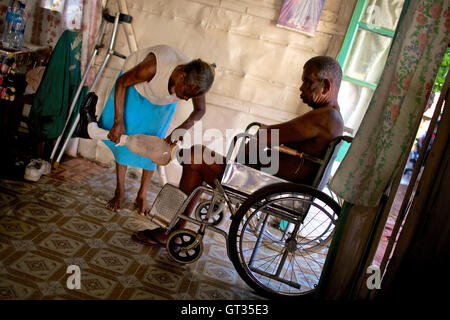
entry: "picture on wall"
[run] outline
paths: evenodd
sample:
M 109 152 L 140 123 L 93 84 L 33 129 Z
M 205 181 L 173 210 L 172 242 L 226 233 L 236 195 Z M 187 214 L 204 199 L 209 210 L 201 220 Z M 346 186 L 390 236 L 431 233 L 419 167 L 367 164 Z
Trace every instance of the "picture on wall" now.
M 277 26 L 299 32 L 313 37 L 318 25 L 325 0 L 284 0 L 277 23 Z

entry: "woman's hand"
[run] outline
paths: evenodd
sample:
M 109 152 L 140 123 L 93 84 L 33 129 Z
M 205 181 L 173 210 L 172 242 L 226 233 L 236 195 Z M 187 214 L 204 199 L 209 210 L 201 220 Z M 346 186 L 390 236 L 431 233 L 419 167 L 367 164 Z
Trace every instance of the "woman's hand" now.
M 167 144 L 172 145 L 173 144 L 171 138 L 171 134 L 173 133 L 171 133 L 164 139 Z
M 172 149 L 175 145 L 176 145 L 178 141 L 183 141 L 183 136 L 175 134 L 175 139 L 176 140 L 172 141 L 172 136 L 175 131 L 176 133 L 176 129 L 175 129 L 165 138 L 165 142 L 171 146 Z
M 125 132 L 125 130 L 123 122 L 121 123 L 115 123 L 109 132 L 108 136 L 108 139 L 117 144 L 118 143 L 120 142 L 120 138 Z

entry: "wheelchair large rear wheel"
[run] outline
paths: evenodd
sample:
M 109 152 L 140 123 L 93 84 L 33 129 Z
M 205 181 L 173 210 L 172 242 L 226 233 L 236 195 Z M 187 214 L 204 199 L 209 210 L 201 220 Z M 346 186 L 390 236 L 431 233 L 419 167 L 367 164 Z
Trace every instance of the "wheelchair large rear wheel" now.
M 262 188 L 253 194 L 243 202 L 233 218 L 229 232 L 228 241 L 230 258 L 234 266 L 241 277 L 248 285 L 261 295 L 271 298 L 283 296 L 288 297 L 312 297 L 319 281 L 328 251 L 329 241 L 324 242 L 320 239 L 329 239 L 341 207 L 331 198 L 319 190 L 304 185 L 289 183 L 279 183 Z M 280 220 L 288 223 L 284 231 L 279 228 Z

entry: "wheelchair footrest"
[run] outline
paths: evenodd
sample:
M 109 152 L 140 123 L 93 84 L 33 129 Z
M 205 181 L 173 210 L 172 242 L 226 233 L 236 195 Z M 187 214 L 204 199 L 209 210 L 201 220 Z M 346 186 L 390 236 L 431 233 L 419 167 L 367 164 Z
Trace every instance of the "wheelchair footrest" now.
M 165 184 L 158 194 L 155 200 L 148 217 L 151 221 L 163 228 L 167 229 L 171 221 L 175 218 L 177 213 L 184 203 L 188 196 L 182 191 L 176 187 L 170 184 Z

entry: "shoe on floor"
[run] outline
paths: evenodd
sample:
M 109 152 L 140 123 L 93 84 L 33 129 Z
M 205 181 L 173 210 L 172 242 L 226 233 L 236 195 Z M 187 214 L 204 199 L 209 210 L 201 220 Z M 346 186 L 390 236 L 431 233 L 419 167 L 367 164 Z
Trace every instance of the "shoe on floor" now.
M 41 159 L 32 159 L 25 169 L 24 179 L 30 181 L 36 182 L 37 181 L 42 177 L 40 176 L 50 173 L 51 169 L 51 166 L 49 162 Z
M 80 118 L 76 128 L 76 136 L 81 138 L 90 139 L 87 128 L 89 123 L 97 121 L 95 114 L 96 110 L 96 106 L 98 99 L 97 95 L 93 92 L 89 92 L 85 97 L 80 107 Z

